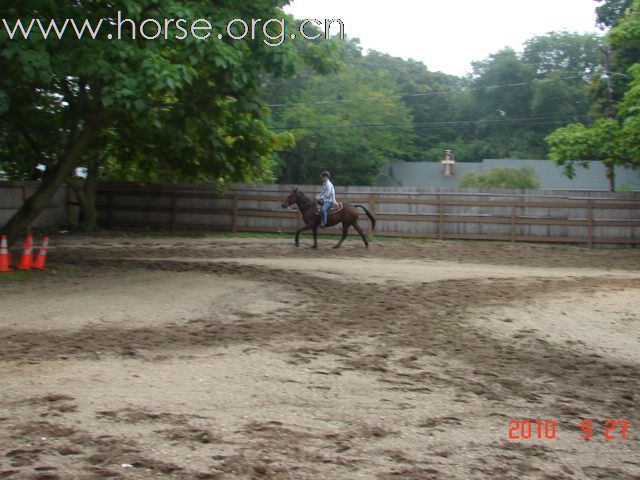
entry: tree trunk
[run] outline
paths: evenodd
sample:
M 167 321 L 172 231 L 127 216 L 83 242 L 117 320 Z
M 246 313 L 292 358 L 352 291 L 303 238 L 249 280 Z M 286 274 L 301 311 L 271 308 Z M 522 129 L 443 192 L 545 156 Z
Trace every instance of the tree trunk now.
M 83 207 L 85 227 L 88 231 L 93 232 L 97 230 L 97 216 L 96 205 L 97 187 L 99 175 L 99 163 L 98 159 L 94 157 L 89 161 L 87 178 L 84 185 L 84 192 L 85 204 Z
M 613 163 L 610 163 L 606 164 L 606 175 L 609 182 L 609 192 L 615 192 L 615 167 Z
M 95 206 L 96 202 L 97 186 L 99 170 L 99 161 L 96 157 L 92 157 L 88 162 L 87 171 L 87 178 L 82 182 L 76 182 L 73 178 L 67 179 L 67 184 L 72 188 L 80 206 L 79 226 L 87 232 L 93 232 L 97 230 L 97 214 Z
M 7 235 L 10 245 L 29 229 L 31 224 L 47 206 L 60 185 L 65 181 L 80 161 L 84 153 L 90 144 L 96 137 L 99 130 L 96 125 L 87 125 L 69 149 L 62 157 L 54 169 L 47 173 L 35 192 L 25 201 L 19 209 L 2 228 L 1 232 Z

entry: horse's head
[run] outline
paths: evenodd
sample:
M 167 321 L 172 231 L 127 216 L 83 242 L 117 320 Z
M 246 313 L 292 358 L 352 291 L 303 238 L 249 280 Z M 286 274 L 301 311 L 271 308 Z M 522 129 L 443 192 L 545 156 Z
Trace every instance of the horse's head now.
M 285 200 L 282 204 L 282 207 L 285 208 L 289 207 L 289 206 L 297 203 L 299 198 L 299 194 L 297 186 L 296 188 L 295 188 L 291 191 Z

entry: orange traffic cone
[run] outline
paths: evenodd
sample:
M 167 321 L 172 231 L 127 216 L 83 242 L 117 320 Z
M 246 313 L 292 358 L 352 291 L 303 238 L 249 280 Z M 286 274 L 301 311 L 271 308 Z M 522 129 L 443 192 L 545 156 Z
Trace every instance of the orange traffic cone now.
M 6 235 L 2 235 L 1 239 L 0 248 L 0 273 L 15 273 L 10 267 L 10 255 L 8 251 L 8 244 Z
M 47 255 L 49 238 L 48 236 L 44 238 L 42 246 L 40 249 L 33 266 L 34 269 L 46 270 L 45 265 Z
M 17 268 L 20 270 L 30 270 L 33 265 L 33 237 L 31 233 L 28 233 L 25 241 L 25 245 L 24 252 L 21 258 L 21 260 Z

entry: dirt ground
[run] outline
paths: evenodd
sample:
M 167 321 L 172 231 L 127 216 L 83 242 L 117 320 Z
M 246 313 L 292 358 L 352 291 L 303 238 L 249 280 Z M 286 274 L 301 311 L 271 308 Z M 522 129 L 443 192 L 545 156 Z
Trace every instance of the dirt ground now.
M 308 236 L 297 249 L 291 238 L 147 237 L 121 235 L 105 237 L 57 236 L 51 240 L 48 272 L 33 272 L 16 280 L 0 277 L 0 479 L 336 479 L 414 480 L 435 479 L 640 479 L 640 249 L 592 250 L 577 247 L 502 243 L 374 241 L 368 250 L 355 238 L 333 251 L 331 239 L 321 238 L 319 250 L 311 250 Z

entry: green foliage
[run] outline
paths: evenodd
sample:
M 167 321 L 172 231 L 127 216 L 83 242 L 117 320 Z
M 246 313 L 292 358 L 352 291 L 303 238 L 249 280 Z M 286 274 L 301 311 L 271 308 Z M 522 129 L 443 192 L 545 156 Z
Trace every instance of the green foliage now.
M 348 46 L 342 54 L 351 58 L 354 63 L 348 71 L 324 77 L 315 76 L 302 82 L 298 78 L 282 83 L 277 90 L 287 91 L 290 83 L 297 93 L 295 102 L 273 107 L 273 123 L 279 128 L 291 132 L 295 138 L 295 145 L 279 153 L 280 171 L 279 180 L 284 183 L 317 183 L 319 172 L 329 170 L 338 185 L 364 185 L 372 183 L 382 165 L 391 159 L 402 159 L 412 154 L 413 132 L 410 111 L 401 101 L 393 83 L 387 77 L 371 75 L 363 65 L 358 52 Z M 392 124 L 397 128 L 384 128 Z
M 465 188 L 492 189 L 490 188 L 517 189 L 536 189 L 540 187 L 540 181 L 536 172 L 530 167 L 527 166 L 519 169 L 507 168 L 494 168 L 485 172 L 477 173 L 469 173 L 463 176 L 458 183 L 460 187 Z
M 474 123 L 460 129 L 458 139 L 471 146 L 472 158 L 457 155 L 458 159 L 480 160 L 484 158 L 545 158 L 549 150 L 543 139 L 554 129 L 566 123 L 586 118 L 592 103 L 588 93 L 590 76 L 596 68 L 599 57 L 598 49 L 600 42 L 596 36 L 553 32 L 544 36 L 535 37 L 526 42 L 524 54 L 519 55 L 509 48 L 490 56 L 487 60 L 474 63 L 474 76 L 471 85 L 471 94 L 466 99 L 465 115 L 477 118 Z
M 628 85 L 618 109 L 619 118 L 598 119 L 592 126 L 574 123 L 558 129 L 547 137 L 551 150 L 550 157 L 559 164 L 565 166 L 565 174 L 572 178 L 575 174 L 575 164 L 587 165 L 582 160 L 602 160 L 608 168 L 608 176 L 613 179 L 614 166 L 640 168 L 640 62 L 628 69 L 632 75 L 632 80 Z M 615 26 L 607 37 L 615 47 L 640 43 L 640 0 L 635 0 L 632 8 L 627 10 L 623 17 L 616 17 Z
M 4 30 L 0 34 L 0 141 L 0 167 L 15 176 L 29 176 L 35 164 L 40 163 L 54 169 L 64 153 L 89 123 L 100 131 L 100 141 L 91 146 L 108 159 L 104 176 L 156 180 L 243 180 L 260 178 L 269 173 L 271 153 L 283 143 L 283 138 L 267 129 L 265 121 L 268 111 L 258 92 L 262 75 L 268 73 L 277 76 L 292 75 L 307 61 L 316 68 L 331 71 L 337 66 L 331 56 L 336 49 L 336 41 L 310 42 L 305 40 L 287 41 L 277 47 L 270 47 L 260 40 L 199 40 L 190 35 L 183 40 L 173 38 L 180 33 L 173 25 L 167 39 L 145 40 L 138 35 L 138 39 L 108 40 L 106 31 L 94 40 L 65 35 L 62 40 L 33 37 L 10 40 Z M 119 10 L 138 25 L 145 19 L 206 18 L 226 21 L 235 18 L 286 18 L 291 26 L 295 21 L 282 13 L 283 0 L 242 1 L 213 3 L 203 0 L 183 1 L 118 0 L 114 2 L 70 2 L 59 4 L 43 0 L 15 1 L 1 16 L 8 19 L 88 19 L 96 23 L 102 18 L 111 18 Z
M 620 102 L 629 86 L 630 77 L 624 74 L 635 64 L 640 63 L 640 37 L 637 17 L 640 4 L 637 0 L 604 0 L 603 4 L 598 8 L 599 22 L 603 27 L 610 28 L 607 35 L 606 39 L 613 48 L 610 57 L 610 68 L 613 73 L 612 84 L 615 102 Z M 600 90 L 605 92 L 605 86 L 601 85 Z
M 462 88 L 468 82 L 459 78 L 439 72 L 430 72 L 424 64 L 411 60 L 407 61 L 374 51 L 372 51 L 362 58 L 362 67 L 369 76 L 385 81 L 394 86 L 399 98 L 410 110 L 415 136 L 415 154 L 410 157 L 414 161 L 432 161 L 440 157 L 444 149 L 450 149 L 450 143 L 458 137 L 458 128 L 450 123 L 453 118 L 465 114 L 460 101 L 463 95 Z M 443 142 L 449 142 L 446 148 L 440 149 L 436 157 L 430 156 L 429 151 L 434 145 Z
M 640 0 L 634 0 L 631 6 L 625 10 L 624 15 L 620 18 L 615 27 L 610 32 L 608 37 L 611 42 L 618 47 L 633 44 L 637 45 L 637 43 L 640 39 Z
M 538 76 L 542 77 L 555 72 L 560 72 L 570 83 L 580 83 L 581 79 L 596 72 L 603 62 L 603 55 L 601 51 L 602 39 L 595 34 L 582 34 L 566 32 L 551 32 L 545 35 L 533 37 L 525 42 L 525 50 L 522 56 L 522 61 L 534 68 Z
M 597 22 L 602 28 L 610 28 L 616 26 L 624 16 L 626 11 L 632 4 L 634 0 L 595 0 L 601 4 L 596 8 Z
M 592 127 L 587 127 L 582 124 L 570 124 L 557 130 L 548 136 L 547 141 L 551 148 L 550 158 L 559 165 L 564 166 L 565 174 L 570 178 L 574 178 L 576 164 L 587 167 L 583 160 L 601 160 L 607 165 L 625 164 L 624 157 L 620 151 L 619 144 L 621 133 L 620 124 L 614 119 L 598 119 Z
M 267 78 L 263 85 L 263 96 L 272 107 L 273 126 L 293 132 L 297 145 L 280 153 L 280 181 L 288 183 L 316 181 L 318 169 L 333 167 L 346 174 L 341 179 L 345 185 L 371 181 L 377 167 L 386 162 L 401 159 L 409 161 L 439 161 L 445 149 L 454 150 L 458 161 L 479 161 L 485 158 L 546 158 L 549 150 L 544 138 L 555 129 L 570 122 L 589 121 L 594 101 L 590 93 L 591 80 L 602 60 L 601 39 L 593 34 L 549 33 L 528 40 L 523 55 L 507 48 L 474 65 L 474 74 L 466 79 L 429 71 L 422 63 L 392 57 L 373 50 L 363 56 L 356 41 L 342 43 L 341 60 L 348 67 L 340 75 L 322 78 L 308 71 L 286 80 Z M 386 112 L 379 108 L 378 94 L 388 98 L 393 109 Z
M 220 185 L 230 181 L 316 182 L 318 171 L 330 168 L 340 184 L 370 184 L 381 165 L 391 160 L 438 161 L 445 149 L 453 149 L 458 161 L 478 161 L 484 158 L 546 158 L 550 148 L 544 139 L 557 127 L 578 122 L 590 125 L 593 113 L 601 114 L 600 102 L 606 100 L 606 86 L 599 78 L 603 40 L 596 35 L 553 32 L 527 40 L 523 54 L 506 49 L 474 64 L 474 73 L 465 79 L 430 71 L 421 63 L 395 58 L 375 51 L 363 56 L 357 41 L 288 41 L 275 49 L 259 41 L 201 41 L 193 38 L 160 40 L 108 40 L 105 34 L 95 40 L 77 41 L 70 36 L 60 40 L 10 41 L 0 29 L 0 168 L 12 178 L 38 178 L 38 163 L 55 168 L 87 126 L 96 126 L 98 133 L 76 164 L 85 164 L 88 158 L 101 158 L 101 178 L 143 181 L 216 180 Z M 117 10 L 138 23 L 144 18 L 212 18 L 222 21 L 234 18 L 286 18 L 281 9 L 286 0 L 188 1 L 116 0 L 112 2 L 51 2 L 47 0 L 27 0 L 2 7 L 2 18 L 69 18 L 97 20 L 112 17 Z M 637 7 L 625 15 L 630 0 L 601 0 L 598 12 L 601 25 L 615 26 L 609 37 L 616 47 L 612 68 L 623 72 L 638 59 Z M 631 84 L 619 111 L 626 117 L 620 121 L 622 148 L 629 158 L 639 158 L 638 115 L 639 82 L 614 76 L 614 90 L 620 99 Z

